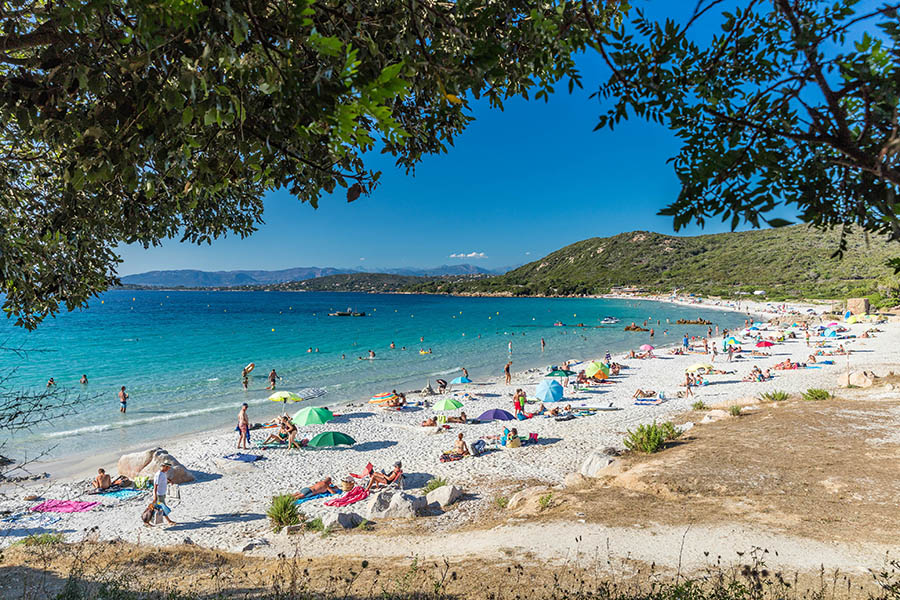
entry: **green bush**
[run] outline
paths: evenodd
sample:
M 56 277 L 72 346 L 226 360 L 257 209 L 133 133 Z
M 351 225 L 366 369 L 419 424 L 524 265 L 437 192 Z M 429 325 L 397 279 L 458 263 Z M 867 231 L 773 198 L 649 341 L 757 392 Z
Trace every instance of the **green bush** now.
M 738 405 L 733 405 L 729 407 L 729 412 L 731 416 L 737 417 L 741 415 L 742 413 L 742 407 Z
M 697 400 L 699 401 L 695 401 L 692 405 L 692 409 L 695 410 L 705 410 L 708 408 L 706 404 L 701 400 Z
M 681 430 L 677 428 L 669 421 L 658 425 L 655 421 L 651 424 L 647 425 L 645 424 L 639 425 L 635 431 L 628 430 L 624 443 L 629 450 L 645 453 L 653 453 L 659 451 L 665 442 L 676 438 L 682 434 Z
M 325 527 L 322 518 L 316 518 L 305 522 L 304 526 L 308 531 L 321 532 L 325 532 Z
M 301 520 L 300 515 L 292 495 L 288 494 L 273 496 L 271 504 L 266 513 L 276 533 L 286 526 L 299 524 Z
M 494 502 L 497 507 L 501 509 L 505 509 L 509 503 L 509 498 L 504 496 L 499 496 L 494 498 Z
M 16 542 L 15 545 L 35 546 L 59 544 L 64 542 L 64 536 L 60 533 L 43 533 L 41 534 L 32 534 Z
M 447 480 L 439 477 L 436 477 L 429 480 L 426 484 L 423 489 L 423 493 L 426 494 L 433 490 L 444 486 L 448 484 Z
M 552 493 L 548 493 L 541 496 L 538 500 L 539 506 L 541 510 L 545 510 L 545 509 L 549 508 L 552 502 L 553 495 Z
M 759 395 L 759 400 L 763 402 L 782 402 L 786 401 L 790 398 L 790 394 L 782 390 L 773 390 L 775 391 L 766 392 Z
M 802 394 L 803 400 L 810 401 L 820 401 L 829 399 L 833 396 L 827 390 L 815 388 L 811 388 Z

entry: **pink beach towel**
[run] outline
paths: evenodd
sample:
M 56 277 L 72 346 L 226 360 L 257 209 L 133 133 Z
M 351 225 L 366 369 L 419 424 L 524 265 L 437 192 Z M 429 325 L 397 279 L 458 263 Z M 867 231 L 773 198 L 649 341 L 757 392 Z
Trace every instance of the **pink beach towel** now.
M 359 485 L 353 488 L 343 496 L 325 502 L 325 506 L 331 506 L 344 507 L 368 498 L 369 492 Z
M 66 513 L 85 512 L 90 510 L 100 502 L 90 502 L 72 501 L 54 500 L 50 499 L 43 502 L 29 509 L 34 512 L 45 512 Z

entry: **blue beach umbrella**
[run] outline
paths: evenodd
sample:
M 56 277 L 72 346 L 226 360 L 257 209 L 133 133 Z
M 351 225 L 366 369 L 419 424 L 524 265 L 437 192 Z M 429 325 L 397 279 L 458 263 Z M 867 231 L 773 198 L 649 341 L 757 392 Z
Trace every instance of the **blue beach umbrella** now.
M 556 402 L 562 400 L 564 393 L 562 385 L 558 382 L 554 380 L 543 380 L 537 387 L 535 393 L 536 398 L 543 402 Z
M 471 383 L 472 380 L 467 377 L 458 377 L 453 379 L 450 383 L 453 384 L 462 384 Z
M 476 420 L 483 421 L 488 421 L 495 420 L 506 421 L 513 420 L 516 418 L 507 411 L 498 408 L 486 411 L 479 416 Z

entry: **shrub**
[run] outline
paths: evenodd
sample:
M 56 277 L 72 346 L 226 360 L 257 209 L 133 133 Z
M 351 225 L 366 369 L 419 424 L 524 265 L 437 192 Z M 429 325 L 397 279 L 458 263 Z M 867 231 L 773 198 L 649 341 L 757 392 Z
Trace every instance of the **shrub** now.
M 708 408 L 702 400 L 698 400 L 692 404 L 692 409 L 695 410 L 704 410 Z
M 738 405 L 733 405 L 729 407 L 729 411 L 730 415 L 736 417 L 741 416 L 742 412 L 742 407 Z
M 447 480 L 439 477 L 436 477 L 429 480 L 426 484 L 423 489 L 423 493 L 426 494 L 431 491 L 440 487 L 442 487 L 448 484 Z
M 759 395 L 759 400 L 763 402 L 783 402 L 788 400 L 790 396 L 786 391 L 780 390 L 773 390 L 775 391 L 766 392 Z
M 647 453 L 653 453 L 659 451 L 665 442 L 676 438 L 683 433 L 670 422 L 666 422 L 658 425 L 655 421 L 649 425 L 642 424 L 634 431 L 628 430 L 624 443 L 629 450 Z
M 63 535 L 60 533 L 44 533 L 40 534 L 32 534 L 14 543 L 17 545 L 35 546 L 59 544 L 64 541 Z
M 552 493 L 548 493 L 543 495 L 538 499 L 538 503 L 541 510 L 544 510 L 550 507 L 552 501 L 553 495 Z
M 501 509 L 505 509 L 509 503 L 509 498 L 504 496 L 499 496 L 494 498 L 494 502 L 497 507 Z
M 289 493 L 272 497 L 272 502 L 266 513 L 276 533 L 286 526 L 299 524 L 301 520 L 294 498 Z
M 818 401 L 827 400 L 833 396 L 827 390 L 815 388 L 811 388 L 802 394 L 803 400 L 810 401 Z
M 308 531 L 321 532 L 325 532 L 325 527 L 323 523 L 322 519 L 317 517 L 317 518 L 308 521 L 303 525 Z

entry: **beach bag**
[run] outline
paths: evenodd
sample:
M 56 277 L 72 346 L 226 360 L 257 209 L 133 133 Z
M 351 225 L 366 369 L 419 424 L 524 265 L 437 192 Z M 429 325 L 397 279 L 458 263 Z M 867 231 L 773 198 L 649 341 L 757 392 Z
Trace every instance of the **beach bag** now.
M 154 510 L 153 524 L 155 525 L 162 524 L 163 522 L 163 514 L 161 510 L 157 509 L 158 510 Z
M 180 490 L 180 486 L 173 483 L 169 483 L 168 486 L 169 488 L 168 493 L 168 497 L 174 499 L 181 500 Z
M 152 502 L 143 512 L 141 516 L 141 520 L 145 523 L 150 523 L 153 518 L 155 512 L 154 507 L 155 506 Z
M 483 440 L 477 440 L 472 444 L 471 449 L 473 455 L 478 456 L 483 453 L 487 443 Z

